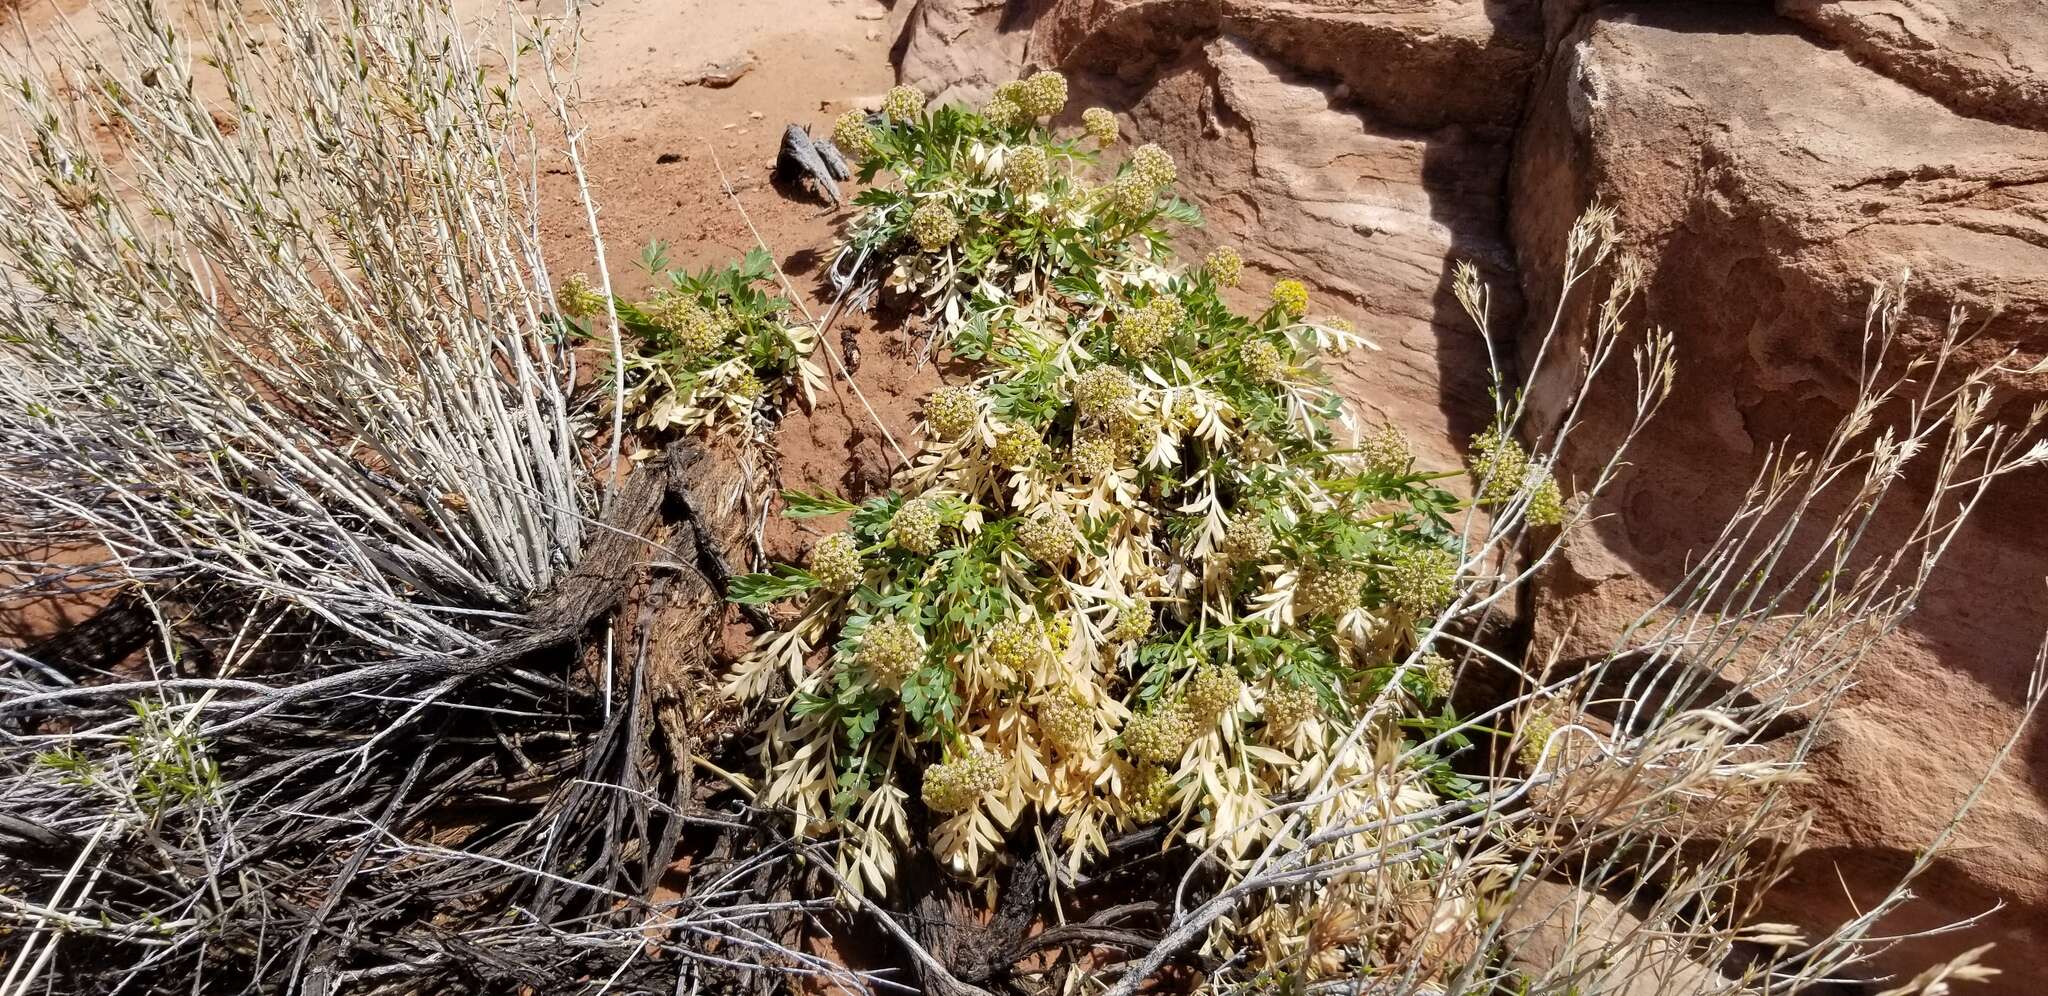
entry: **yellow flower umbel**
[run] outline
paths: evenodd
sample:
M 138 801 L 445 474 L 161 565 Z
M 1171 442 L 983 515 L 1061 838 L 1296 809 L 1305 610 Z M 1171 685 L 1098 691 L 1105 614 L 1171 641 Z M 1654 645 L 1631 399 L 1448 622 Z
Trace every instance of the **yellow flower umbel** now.
M 921 795 L 926 806 L 936 812 L 949 813 L 967 809 L 980 801 L 983 797 L 1000 789 L 1002 784 L 1002 761 L 999 756 L 977 745 L 963 757 L 926 767 Z
M 1297 581 L 1294 594 L 1294 604 L 1298 615 L 1340 617 L 1360 604 L 1361 591 L 1367 578 L 1363 570 L 1349 564 L 1316 565 L 1302 571 Z
M 1271 291 L 1271 300 L 1273 305 L 1289 318 L 1298 319 L 1305 315 L 1309 300 L 1309 294 L 1304 284 L 1295 279 L 1283 279 L 1275 284 Z
M 1025 519 L 1017 528 L 1016 537 L 1019 545 L 1033 561 L 1048 568 L 1058 568 L 1072 556 L 1076 546 L 1074 523 L 1064 512 L 1053 511 Z
M 914 631 L 905 623 L 893 616 L 874 620 L 862 633 L 855 660 L 879 686 L 896 688 L 922 665 L 923 649 Z
M 1092 480 L 1102 478 L 1116 472 L 1124 462 L 1130 446 L 1126 441 L 1098 429 L 1077 434 L 1070 451 L 1070 459 L 1075 470 L 1082 479 Z
M 1154 822 L 1164 817 L 1172 800 L 1173 786 L 1171 775 L 1165 768 L 1155 764 L 1145 764 L 1138 767 L 1126 792 L 1127 817 L 1135 823 L 1142 824 Z
M 931 499 L 919 498 L 904 502 L 891 519 L 890 536 L 899 547 L 917 554 L 928 555 L 939 549 L 942 521 L 938 507 Z
M 765 386 L 754 371 L 748 370 L 733 378 L 726 387 L 725 394 L 749 403 L 758 402 L 765 390 Z
M 686 356 L 699 357 L 711 355 L 724 345 L 728 327 L 699 304 L 693 296 L 671 288 L 639 307 L 650 323 L 667 336 Z
M 1528 523 L 1535 526 L 1555 526 L 1561 524 L 1568 514 L 1563 494 L 1553 475 L 1545 471 L 1538 482 L 1531 488 L 1525 514 Z
M 1302 724 L 1316 717 L 1320 711 L 1320 704 L 1314 690 L 1290 681 L 1276 680 L 1266 694 L 1264 700 L 1265 720 L 1268 726 L 1277 732 L 1286 733 L 1296 730 Z
M 845 593 L 858 586 L 864 574 L 863 560 L 855 540 L 849 533 L 837 533 L 824 538 L 814 545 L 810 554 L 810 570 L 824 589 L 837 593 Z
M 1191 720 L 1197 724 L 1207 726 L 1236 706 L 1243 684 L 1235 670 L 1219 664 L 1212 664 L 1202 668 L 1189 680 L 1184 701 Z
M 1366 435 L 1360 443 L 1359 454 L 1369 472 L 1377 474 L 1398 475 L 1407 473 L 1413 462 L 1412 448 L 1404 433 L 1392 423 L 1382 423 Z
M 1137 177 L 1155 191 L 1162 190 L 1172 185 L 1177 178 L 1177 169 L 1172 156 L 1156 144 L 1149 143 L 1135 150 L 1130 161 L 1130 174 Z
M 1517 760 L 1533 774 L 1537 769 L 1549 742 L 1557 730 L 1557 722 L 1544 712 L 1530 711 L 1523 719 L 1517 732 Z
M 1240 347 L 1240 358 L 1244 364 L 1246 371 L 1253 379 L 1266 382 L 1278 381 L 1285 372 L 1285 361 L 1279 349 L 1271 343 L 1262 339 L 1254 339 L 1246 342 Z
M 1134 715 L 1125 723 L 1121 735 L 1123 746 L 1131 756 L 1140 760 L 1162 763 L 1177 762 L 1195 737 L 1195 729 L 1184 706 L 1178 702 Z
M 909 222 L 909 232 L 924 250 L 934 252 L 947 247 L 957 238 L 961 230 L 959 222 L 944 205 L 933 201 L 927 201 L 913 212 Z
M 1091 747 L 1096 726 L 1094 710 L 1070 694 L 1060 692 L 1038 707 L 1037 713 L 1039 726 L 1047 741 L 1061 750 L 1071 753 L 1084 753 Z
M 1063 75 L 1053 71 L 1041 71 L 1023 81 L 1012 98 L 1025 114 L 1033 118 L 1043 118 L 1058 115 L 1065 105 L 1068 97 L 1068 84 Z
M 1098 145 L 1105 148 L 1115 143 L 1120 135 L 1120 128 L 1116 117 L 1113 112 L 1101 107 L 1091 107 L 1082 112 L 1082 124 L 1088 135 L 1096 141 Z
M 1241 511 L 1233 516 L 1227 528 L 1221 549 L 1224 559 L 1233 564 L 1258 562 L 1266 556 L 1273 545 L 1274 537 L 1263 516 L 1256 511 Z
M 934 438 L 948 441 L 957 439 L 971 431 L 979 421 L 979 392 L 971 386 L 952 386 L 937 390 L 925 401 L 924 410 L 927 427 Z
M 999 89 L 996 97 L 983 107 L 982 114 L 992 124 L 1000 128 L 1012 128 L 1028 123 L 1028 118 L 1022 108 L 1012 97 L 1005 95 L 1003 90 Z
M 1382 578 L 1382 585 L 1389 602 L 1419 617 L 1433 614 L 1451 602 L 1456 594 L 1457 554 L 1440 547 L 1410 546 L 1397 553 L 1388 564 Z
M 1083 417 L 1099 421 L 1106 421 L 1130 404 L 1136 393 L 1136 385 L 1127 373 L 1117 367 L 1105 365 L 1095 367 L 1077 377 L 1071 387 L 1071 396 Z
M 1010 671 L 1013 676 L 1028 674 L 1052 662 L 1053 652 L 1043 628 L 1035 623 L 1012 618 L 997 623 L 988 633 L 988 651 L 992 659 L 1000 666 Z
M 925 96 L 917 88 L 910 86 L 897 86 L 889 90 L 883 101 L 882 112 L 890 121 L 901 122 L 910 121 L 922 113 L 925 106 Z
M 870 157 L 874 150 L 874 134 L 865 114 L 854 108 L 843 113 L 836 119 L 831 140 L 845 156 L 854 161 L 860 161 Z
M 1114 332 L 1114 339 L 1120 349 L 1133 358 L 1141 358 L 1148 355 L 1174 334 L 1185 317 L 1186 309 L 1177 297 L 1163 296 L 1153 300 L 1141 309 L 1123 312 L 1119 317 Z
M 1423 695 L 1429 702 L 1448 697 L 1454 689 L 1455 668 L 1447 658 L 1434 653 L 1423 655 L 1417 662 L 1420 668 L 1419 681 Z
M 1142 599 L 1137 599 L 1119 609 L 1116 621 L 1109 634 L 1110 639 L 1118 643 L 1128 643 L 1138 641 L 1150 634 L 1153 625 L 1154 612 L 1150 603 Z
M 1243 259 L 1236 247 L 1220 246 L 1209 253 L 1204 261 L 1204 268 L 1221 287 L 1237 287 L 1241 281 L 1243 269 Z
M 1520 491 L 1529 475 L 1530 461 L 1519 442 L 1494 429 L 1474 437 L 1468 463 L 1470 474 L 1480 489 L 1478 501 L 1483 504 L 1502 504 L 1512 500 Z
M 1000 430 L 991 453 L 991 459 L 998 466 L 1007 468 L 1026 467 L 1035 464 L 1046 450 L 1045 442 L 1035 429 L 1023 424 L 1011 424 Z
M 556 298 L 558 311 L 565 316 L 580 317 L 598 314 L 605 310 L 605 297 L 593 288 L 585 274 L 578 273 L 566 279 L 557 290 Z
M 1110 206 L 1127 215 L 1141 215 L 1151 210 L 1157 202 L 1157 189 L 1134 174 L 1124 174 L 1101 189 L 1101 194 Z
M 1048 159 L 1043 149 L 1036 146 L 1019 146 L 1008 151 L 1003 168 L 1003 179 L 1006 187 L 1019 196 L 1026 196 L 1037 191 L 1044 186 L 1049 175 Z

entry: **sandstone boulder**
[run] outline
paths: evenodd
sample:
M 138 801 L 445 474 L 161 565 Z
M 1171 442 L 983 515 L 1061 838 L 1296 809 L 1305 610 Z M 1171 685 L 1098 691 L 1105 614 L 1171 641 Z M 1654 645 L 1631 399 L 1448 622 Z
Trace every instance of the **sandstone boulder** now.
M 1566 639 L 1566 657 L 1596 653 L 1667 590 L 1732 509 L 1766 449 L 1784 439 L 1806 444 L 1845 415 L 1860 362 L 1864 311 L 1872 286 L 1911 266 L 1920 305 L 1901 360 L 1927 353 L 1952 301 L 1987 317 L 1970 354 L 1983 362 L 2016 350 L 2023 366 L 2048 352 L 2048 134 L 1958 115 L 1940 102 L 1810 41 L 1769 12 L 1666 5 L 1601 7 L 1562 38 L 1531 100 L 1517 151 L 1510 199 L 1517 256 L 1530 298 L 1550 303 L 1564 230 L 1582 204 L 1611 205 L 1649 273 L 1640 320 L 1677 333 L 1681 368 L 1672 402 L 1631 451 L 1633 467 L 1606 496 L 1610 516 L 1579 536 L 1538 593 L 1537 639 Z M 2041 578 L 2048 570 L 2048 538 L 2030 526 L 2048 507 L 2040 473 L 2001 486 L 1954 548 L 1907 628 L 1864 664 L 1860 684 L 1828 724 L 1804 800 L 1816 813 L 1817 844 L 1778 897 L 1786 916 L 1819 927 L 1871 903 L 1934 838 L 2017 722 L 2035 647 L 2048 625 Z M 2048 936 L 2048 737 L 2033 736 L 2018 762 L 1995 778 L 1953 851 L 1915 888 L 1923 900 L 1893 928 L 1926 927 L 2009 904 L 1982 933 L 1908 944 L 1889 963 L 1899 969 L 1994 938 L 2005 985 L 2040 978 L 2032 953 Z M 1625 398 L 1606 396 L 1564 459 L 1568 469 L 1587 474 L 1618 443 Z M 2039 379 L 2012 378 L 2008 417 L 2048 396 Z M 1910 521 L 1885 519 L 1891 541 L 1908 534 Z M 1531 386 L 1539 408 L 1558 393 L 1541 382 Z
M 2037 0 L 1779 0 L 1778 10 L 1873 68 L 1943 103 L 1961 113 L 2034 128 L 2048 128 L 2048 15 Z
M 1681 942 L 1664 944 L 1655 938 L 1659 932 L 1627 908 L 1602 895 L 1553 881 L 1535 881 L 1522 886 L 1513 907 L 1505 915 L 1500 935 L 1508 966 L 1532 981 L 1531 991 L 1580 993 L 1584 996 L 1680 996 L 1741 991 L 1735 981 L 1688 957 Z M 1618 962 L 1602 956 L 1615 948 L 1636 951 L 1636 956 Z

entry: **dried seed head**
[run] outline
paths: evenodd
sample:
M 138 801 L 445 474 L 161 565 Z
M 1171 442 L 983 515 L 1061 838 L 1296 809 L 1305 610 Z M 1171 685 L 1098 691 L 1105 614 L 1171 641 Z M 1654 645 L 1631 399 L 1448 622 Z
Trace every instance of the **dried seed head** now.
M 957 439 L 971 431 L 979 420 L 979 392 L 971 386 L 952 386 L 937 390 L 925 401 L 924 410 L 927 428 L 934 437 L 941 440 Z
M 939 549 L 942 519 L 938 506 L 932 499 L 920 498 L 904 502 L 891 519 L 890 536 L 899 547 L 917 554 L 928 555 Z
M 1082 112 L 1082 123 L 1088 135 L 1096 141 L 1099 146 L 1107 147 L 1115 143 L 1119 138 L 1120 130 L 1116 116 L 1106 108 L 1098 107 L 1091 107 Z
M 857 587 L 864 575 L 864 562 L 854 537 L 847 533 L 837 533 L 821 539 L 812 549 L 809 558 L 811 572 L 825 589 L 837 593 L 845 593 Z
M 1270 293 L 1272 304 L 1290 318 L 1299 319 L 1306 313 L 1309 299 L 1308 291 L 1302 282 L 1292 279 L 1283 279 L 1276 283 Z
M 893 616 L 874 620 L 862 633 L 855 660 L 880 686 L 892 688 L 898 686 L 923 664 L 923 649 L 915 632 L 903 621 Z
M 900 85 L 889 90 L 883 101 L 882 110 L 883 114 L 892 121 L 903 122 L 912 120 L 923 112 L 925 105 L 925 95 L 914 86 Z
M 924 250 L 934 252 L 949 246 L 959 235 L 961 230 L 960 223 L 944 205 L 934 201 L 927 201 L 914 211 L 909 222 L 909 232 Z
M 1209 253 L 1204 262 L 1204 268 L 1219 285 L 1226 287 L 1237 287 L 1241 281 L 1243 269 L 1243 259 L 1238 250 L 1231 246 L 1220 246 Z
M 1034 561 L 1047 568 L 1056 568 L 1064 564 L 1073 555 L 1076 545 L 1074 523 L 1064 512 L 1056 510 L 1027 518 L 1019 524 L 1016 533 L 1017 542 Z
M 936 812 L 956 812 L 973 806 L 985 796 L 1001 788 L 1003 764 L 1001 757 L 976 744 L 965 756 L 951 761 L 927 766 L 923 777 L 922 798 L 926 806 Z

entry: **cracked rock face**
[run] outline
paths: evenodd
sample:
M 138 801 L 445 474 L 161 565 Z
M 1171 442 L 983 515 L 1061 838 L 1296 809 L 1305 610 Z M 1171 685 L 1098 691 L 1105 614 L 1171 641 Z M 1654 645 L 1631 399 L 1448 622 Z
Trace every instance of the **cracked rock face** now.
M 1484 345 L 1449 300 L 1443 274 L 1454 259 L 1473 259 L 1493 287 L 1496 338 L 1529 340 L 1548 323 L 1565 230 L 1590 202 L 1609 204 L 1648 275 L 1636 324 L 1674 333 L 1681 367 L 1673 398 L 1636 447 L 1598 527 L 1580 535 L 1535 599 L 1536 642 L 1596 653 L 1673 582 L 1741 496 L 1766 450 L 1781 440 L 1809 443 L 1840 419 L 1854 388 L 1871 285 L 1912 269 L 1912 322 L 1903 350 L 1924 356 L 1956 303 L 1983 324 L 1969 355 L 2026 366 L 2048 355 L 2048 18 L 2038 0 L 1778 0 L 1776 6 L 1692 0 L 1617 5 L 1581 0 L 914 0 L 901 41 L 903 79 L 970 99 L 1026 68 L 1057 67 L 1076 79 L 1075 108 L 1101 102 L 1126 117 L 1126 135 L 1167 146 L 1210 224 L 1189 241 L 1237 241 L 1266 277 L 1247 276 L 1250 294 L 1281 273 L 1309 281 L 1318 310 L 1349 317 L 1384 350 L 1347 363 L 1343 385 L 1366 410 L 1396 419 L 1443 462 L 1486 406 Z M 1989 493 L 1902 632 L 1886 640 L 1826 729 L 1802 801 L 1817 812 L 1818 842 L 1775 896 L 1781 918 L 1827 929 L 1883 891 L 1940 829 L 2017 723 L 2035 648 L 2048 626 L 2048 473 L 2036 467 Z M 1991 939 L 2002 975 L 1977 993 L 2022 993 L 2048 979 L 2048 741 L 2047 724 L 2027 736 L 1951 849 L 1914 887 L 1923 904 L 1886 930 L 1899 933 L 2007 905 L 1980 930 L 1900 946 L 1888 968 L 1917 967 Z M 1622 428 L 1620 398 L 1595 396 L 1592 416 L 1561 461 L 1565 479 L 1604 463 Z M 2048 399 L 2048 377 L 2008 378 L 2003 420 Z M 1557 384 L 1529 384 L 1535 407 L 1556 406 Z M 1894 544 L 1912 524 L 1885 519 Z
M 1768 448 L 1784 438 L 1807 444 L 1843 417 L 1858 373 L 1863 315 L 1872 285 L 1911 267 L 1915 320 L 1904 351 L 1925 356 L 1953 303 L 1987 318 L 1970 354 L 1982 362 L 2015 351 L 2024 365 L 2048 352 L 2048 133 L 1958 114 L 1945 102 L 1822 46 L 1768 11 L 1666 4 L 1602 7 L 1563 35 L 1529 100 L 1509 193 L 1512 234 L 1532 301 L 1554 292 L 1558 245 L 1576 209 L 1595 198 L 1611 206 L 1651 272 L 1640 322 L 1675 332 L 1681 370 L 1672 400 L 1630 454 L 1635 467 L 1607 495 L 1611 517 L 1577 537 L 1539 595 L 1537 632 L 1566 638 L 1566 655 L 1593 653 L 1677 580 L 1688 552 L 1708 545 Z M 1777 896 L 1785 918 L 1825 927 L 1872 903 L 1936 834 L 2016 724 L 2035 647 L 2048 625 L 2048 537 L 2034 527 L 2048 510 L 2048 482 L 2037 468 L 1998 487 L 1951 551 L 1907 627 L 1864 664 L 1859 683 L 1824 731 L 1804 800 L 1816 811 L 1816 844 Z M 1900 968 L 1997 939 L 1998 986 L 2016 992 L 2045 978 L 2032 952 L 2048 937 L 2048 738 L 2034 733 L 1991 785 L 1953 851 L 1914 889 L 1923 899 L 1901 931 L 1971 916 L 2003 900 L 2008 908 L 1976 935 L 1902 947 L 1892 964 Z M 1617 441 L 1626 400 L 1610 395 L 1597 403 L 1566 464 L 1589 470 Z M 2014 419 L 2048 395 L 2041 378 L 2011 378 L 2003 414 Z M 1883 524 L 1893 543 L 1913 526 L 1893 515 Z

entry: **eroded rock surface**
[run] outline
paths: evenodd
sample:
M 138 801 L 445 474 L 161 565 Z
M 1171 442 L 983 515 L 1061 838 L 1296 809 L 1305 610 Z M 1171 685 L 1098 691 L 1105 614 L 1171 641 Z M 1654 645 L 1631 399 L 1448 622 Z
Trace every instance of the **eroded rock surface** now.
M 1953 303 L 1986 317 L 1968 356 L 2027 365 L 2048 354 L 2048 104 L 2043 87 L 2048 16 L 2036 0 L 1779 0 L 1777 7 L 1685 0 L 1628 5 L 1584 0 L 1027 0 L 916 0 L 900 40 L 904 81 L 969 99 L 1028 68 L 1057 67 L 1076 79 L 1077 99 L 1118 109 L 1130 135 L 1168 147 L 1210 225 L 1192 241 L 1238 241 L 1257 268 L 1310 281 L 1320 310 L 1349 317 L 1386 350 L 1347 363 L 1343 384 L 1364 407 L 1399 421 L 1446 460 L 1485 408 L 1485 346 L 1448 298 L 1445 273 L 1452 260 L 1474 260 L 1494 287 L 1497 338 L 1531 337 L 1549 324 L 1565 230 L 1590 202 L 1609 204 L 1647 272 L 1637 326 L 1662 325 L 1678 337 L 1679 387 L 1611 493 L 1601 527 L 1581 534 L 1536 597 L 1536 641 L 1594 654 L 1667 589 L 1740 498 L 1763 454 L 1782 439 L 1808 444 L 1839 420 L 1854 389 L 1870 287 L 1911 267 L 1914 308 L 1905 351 L 1925 356 Z M 1777 896 L 1784 917 L 1825 929 L 1887 888 L 1962 801 L 2016 722 L 2036 646 L 2048 627 L 2048 474 L 2035 470 L 1996 489 L 1952 549 L 1907 629 L 1886 641 L 1822 734 L 1805 800 L 1816 812 L 1821 836 Z M 2024 992 L 2048 979 L 2036 952 L 2048 946 L 2048 733 L 2034 732 L 1980 800 L 1969 825 L 1915 889 L 1924 901 L 1902 931 L 2008 904 L 1980 931 L 1901 946 L 1890 965 L 1902 969 L 1993 939 L 2004 975 L 1978 992 Z M 1621 430 L 1618 399 L 1604 397 L 1563 459 L 1567 478 L 1605 460 Z M 2002 420 L 2048 397 L 2042 378 L 2010 377 Z M 1555 385 L 1531 384 L 1537 406 L 1554 405 Z M 1912 524 L 1884 519 L 1894 543 Z
M 1779 0 L 1779 13 L 1803 25 L 1881 73 L 1898 80 L 1964 114 L 2036 128 L 2048 128 L 2048 11 L 2036 0 Z
M 1845 416 L 1860 366 L 1864 310 L 1874 284 L 1911 267 L 1916 308 L 1906 353 L 1927 356 L 1952 302 L 1988 317 L 1969 355 L 1982 362 L 2015 350 L 2026 363 L 2048 351 L 2048 134 L 1956 114 L 1941 102 L 1813 43 L 1779 18 L 1757 11 L 1647 5 L 1604 8 L 1563 37 L 1531 101 L 1513 171 L 1511 219 L 1525 286 L 1538 298 L 1556 284 L 1557 246 L 1579 204 L 1607 203 L 1650 272 L 1641 321 L 1678 332 L 1681 369 L 1672 401 L 1630 452 L 1634 466 L 1607 494 L 1611 516 L 1579 535 L 1538 593 L 1538 633 L 1565 640 L 1567 657 L 1596 653 L 1679 578 L 1689 552 L 1706 547 L 1770 447 L 1784 439 L 1808 445 Z M 1816 844 L 1779 895 L 1782 911 L 1814 925 L 1842 919 L 1872 902 L 1939 831 L 2015 725 L 2034 649 L 2048 624 L 2041 577 L 2048 569 L 2048 539 L 2030 526 L 2047 508 L 2038 471 L 2003 484 L 1950 553 L 1908 628 L 1863 665 L 1861 682 L 1830 720 L 1804 796 L 1816 813 Z M 1995 958 L 2014 980 L 2040 976 L 2030 952 L 2048 929 L 2048 740 L 2036 735 L 1991 785 L 1953 851 L 1921 881 L 1913 927 L 1975 915 L 2002 898 L 2012 906 L 1979 936 L 2003 941 Z M 1619 441 L 1628 399 L 1601 396 L 1565 462 L 1584 475 Z M 2011 378 L 2006 414 L 2016 415 L 2047 395 L 2038 379 Z M 1953 952 L 1954 942 L 1908 945 L 1895 965 Z M 1882 521 L 1895 543 L 1912 525 L 1896 515 Z M 1555 388 L 1533 384 L 1539 406 Z

